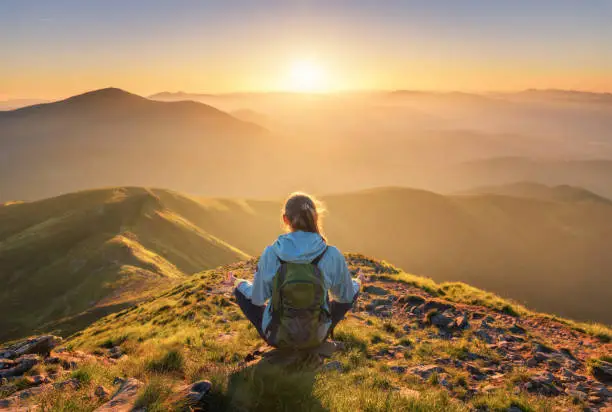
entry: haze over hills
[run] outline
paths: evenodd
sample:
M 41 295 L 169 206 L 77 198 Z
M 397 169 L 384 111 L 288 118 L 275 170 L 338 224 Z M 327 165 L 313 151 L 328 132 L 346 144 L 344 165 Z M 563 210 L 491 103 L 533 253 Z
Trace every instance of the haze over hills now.
M 136 188 L 117 188 L 80 192 L 36 202 L 0 205 L 0 282 L 7 286 L 3 289 L 0 310 L 15 314 L 2 319 L 0 339 L 17 336 L 43 326 L 65 332 L 74 330 L 104 314 L 139 300 L 160 287 L 182 279 L 194 272 L 258 255 L 281 231 L 279 219 L 280 202 L 231 199 L 194 198 L 167 191 Z M 363 250 L 377 257 L 396 262 L 408 272 L 429 276 L 440 281 L 463 281 L 520 301 L 537 310 L 553 312 L 571 318 L 611 323 L 609 307 L 611 284 L 612 259 L 606 252 L 612 239 L 612 203 L 593 196 L 578 201 L 572 196 L 543 201 L 540 196 L 522 197 L 488 194 L 445 196 L 426 191 L 398 188 L 386 188 L 323 197 L 331 213 L 325 223 L 326 232 L 332 243 L 349 252 Z
M 34 199 L 91 187 L 138 184 L 153 184 L 157 186 L 169 186 L 178 181 L 184 189 L 219 190 L 235 182 L 246 180 L 234 165 L 246 168 L 254 167 L 262 151 L 267 147 L 268 132 L 259 126 L 239 120 L 210 106 L 193 102 L 166 103 L 153 101 L 116 89 L 110 88 L 87 93 L 57 102 L 26 107 L 17 110 L 0 113 L 0 201 Z M 264 166 L 259 168 L 259 179 L 268 169 Z M 214 180 L 206 177 L 213 173 L 217 176 Z
M 524 181 L 505 185 L 493 186 L 486 186 L 472 189 L 467 191 L 461 192 L 458 194 L 494 194 L 506 196 L 513 196 L 555 201 L 582 202 L 589 202 L 587 201 L 610 203 L 609 199 L 595 194 L 585 189 L 578 187 L 566 185 L 552 186 L 547 186 L 543 184 Z
M 546 185 L 566 185 L 582 187 L 603 196 L 608 197 L 612 196 L 612 160 L 602 158 L 585 160 L 549 160 L 520 157 L 498 157 L 467 162 L 454 166 L 446 183 L 446 190 L 463 184 L 462 189 L 469 189 L 464 182 L 470 182 L 471 187 L 509 184 L 519 181 L 537 182 Z
M 582 187 L 604 196 L 612 197 L 611 170 L 607 165 L 612 157 L 612 118 L 609 105 L 568 102 L 545 98 L 535 101 L 510 95 L 499 96 L 458 93 L 429 93 L 417 92 L 334 94 L 328 95 L 285 93 L 243 93 L 224 95 L 179 95 L 181 101 L 163 102 L 148 99 L 111 88 L 83 94 L 63 101 L 0 112 L 0 201 L 31 200 L 92 187 L 133 185 L 171 188 L 196 195 L 267 198 L 283 196 L 297 187 L 316 193 L 333 193 L 382 186 L 407 186 L 442 192 L 454 192 L 479 186 L 504 184 L 525 180 L 553 185 L 568 184 Z M 197 98 L 200 102 L 182 101 L 186 97 Z M 499 166 L 500 159 L 515 159 Z

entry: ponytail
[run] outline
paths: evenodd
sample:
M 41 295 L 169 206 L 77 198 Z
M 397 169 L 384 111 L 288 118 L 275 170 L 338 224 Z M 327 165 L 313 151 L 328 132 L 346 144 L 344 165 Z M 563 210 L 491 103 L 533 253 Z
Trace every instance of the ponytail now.
M 322 211 L 322 205 L 315 198 L 304 193 L 293 193 L 286 201 L 283 213 L 287 219 L 290 231 L 300 231 L 316 233 L 326 240 L 322 231 L 320 214 Z

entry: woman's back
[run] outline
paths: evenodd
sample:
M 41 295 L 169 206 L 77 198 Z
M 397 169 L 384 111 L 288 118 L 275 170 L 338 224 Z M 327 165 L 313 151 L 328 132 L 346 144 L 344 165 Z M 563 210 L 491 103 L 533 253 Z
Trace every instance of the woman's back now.
M 288 199 L 283 210 L 282 219 L 289 233 L 279 236 L 276 241 L 265 249 L 259 261 L 253 282 L 240 279 L 236 281 L 235 296 L 243 312 L 266 341 L 274 346 L 278 345 L 300 347 L 300 340 L 308 344 L 322 342 L 332 332 L 335 325 L 351 307 L 358 294 L 360 283 L 352 278 L 343 255 L 337 248 L 327 245 L 327 241 L 321 232 L 320 217 L 320 208 L 317 201 L 307 195 L 298 192 Z M 233 281 L 230 273 L 227 281 Z

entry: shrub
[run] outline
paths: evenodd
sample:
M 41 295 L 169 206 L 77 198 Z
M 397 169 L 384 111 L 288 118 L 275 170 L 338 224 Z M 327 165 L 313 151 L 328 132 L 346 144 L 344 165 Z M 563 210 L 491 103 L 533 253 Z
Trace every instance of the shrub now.
M 77 380 L 82 384 L 86 384 L 90 382 L 91 380 L 91 375 L 89 371 L 83 369 L 79 369 L 72 372 L 71 377 Z
M 147 369 L 150 371 L 160 373 L 165 373 L 181 371 L 184 365 L 184 359 L 182 354 L 177 350 L 169 350 L 164 356 L 160 358 L 155 360 L 151 360 L 147 365 Z
M 370 340 L 372 344 L 375 344 L 383 342 L 383 339 L 380 334 L 376 333 L 372 335 Z
M 356 349 L 364 353 L 368 352 L 367 351 L 367 342 L 363 339 L 357 336 L 353 333 L 341 331 L 335 331 L 335 339 L 339 341 L 344 342 L 348 349 Z
M 148 411 L 158 411 L 167 410 L 162 406 L 162 402 L 168 397 L 171 392 L 170 388 L 164 381 L 159 378 L 155 377 L 144 387 L 135 403 L 135 409 L 143 408 Z

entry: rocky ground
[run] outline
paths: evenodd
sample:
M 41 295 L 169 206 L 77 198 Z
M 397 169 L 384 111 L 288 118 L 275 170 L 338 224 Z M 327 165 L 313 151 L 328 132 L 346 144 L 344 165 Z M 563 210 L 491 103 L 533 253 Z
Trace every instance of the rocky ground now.
M 432 283 L 405 276 L 392 266 L 357 255 L 349 255 L 351 271 L 363 270 L 370 278 L 354 309 L 335 333 L 335 344 L 321 349 L 311 367 L 331 380 L 345 375 L 355 387 L 362 384 L 399 399 L 426 398 L 433 387 L 456 410 L 563 410 L 612 411 L 612 346 L 605 338 L 592 336 L 565 322 L 536 314 L 523 313 L 506 304 L 466 304 L 453 293 Z M 40 336 L 7 345 L 0 350 L 0 410 L 88 410 L 109 411 L 146 410 L 212 410 L 208 397 L 234 397 L 226 385 L 200 375 L 226 363 L 233 373 L 275 359 L 288 359 L 286 355 L 261 345 L 235 307 L 230 291 L 218 283 L 226 269 L 252 273 L 255 261 L 218 269 L 201 277 L 202 283 L 192 282 L 119 317 L 112 315 L 66 341 L 52 335 Z M 184 331 L 187 324 L 195 330 L 215 324 L 213 343 L 194 343 L 189 335 L 179 347 L 173 339 L 172 348 L 158 364 L 146 357 L 146 340 L 161 328 L 169 329 L 174 321 L 178 331 Z M 54 393 L 71 390 L 84 401 L 72 409 L 60 405 Z M 181 359 L 200 356 L 210 363 L 193 374 Z M 139 335 L 132 329 L 135 322 L 152 324 Z M 155 387 L 153 375 L 164 376 L 164 386 Z M 406 409 L 422 410 L 411 400 Z M 172 367 L 173 356 L 180 357 L 179 367 Z M 90 372 L 95 364 L 104 379 Z M 155 396 L 155 402 L 147 402 L 147 396 Z M 291 362 L 302 362 L 305 358 L 299 357 Z M 157 347 L 167 341 L 154 341 Z M 385 410 L 399 410 L 400 405 Z M 505 398 L 518 400 L 505 403 Z

